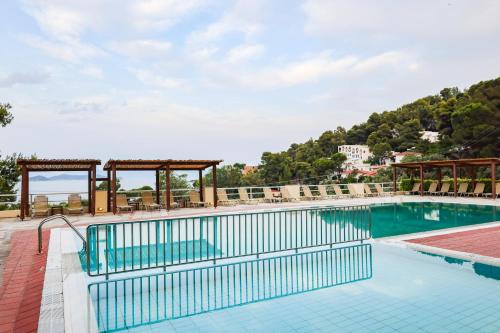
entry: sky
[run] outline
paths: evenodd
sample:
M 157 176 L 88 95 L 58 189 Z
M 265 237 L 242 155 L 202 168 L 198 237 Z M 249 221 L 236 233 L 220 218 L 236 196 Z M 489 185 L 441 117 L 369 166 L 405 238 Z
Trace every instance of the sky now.
M 35 154 L 40 158 L 98 158 L 103 160 L 132 158 L 223 159 L 226 164 L 237 162 L 257 165 L 263 151 L 284 151 L 291 143 L 316 138 L 324 131 L 363 122 L 371 113 L 394 109 L 417 98 L 437 93 L 444 87 L 456 86 L 462 89 L 476 82 L 500 76 L 500 1 L 402 1 L 394 0 L 360 1 L 311 0 L 301 1 L 149 0 L 143 1 L 121 0 L 2 0 L 0 4 L 0 39 L 0 102 L 11 104 L 15 118 L 11 125 L 0 129 L 0 150 L 2 154 L 20 152 L 26 155 Z

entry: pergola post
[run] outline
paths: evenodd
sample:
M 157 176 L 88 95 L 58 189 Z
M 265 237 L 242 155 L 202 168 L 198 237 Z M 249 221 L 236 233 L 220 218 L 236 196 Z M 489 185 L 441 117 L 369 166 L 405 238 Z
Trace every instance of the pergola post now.
M 396 166 L 393 165 L 392 167 L 393 179 L 393 191 L 395 194 L 397 190 L 396 186 L 397 188 L 396 180 L 397 176 L 396 171 Z
M 88 170 L 88 213 L 91 214 L 92 214 L 92 185 L 91 187 L 92 181 L 92 171 L 90 170 Z
M 156 175 L 155 182 L 156 199 L 156 203 L 159 204 L 160 204 L 160 172 L 158 168 L 156 171 L 155 169 L 155 177 Z
M 421 164 L 419 165 L 420 177 L 420 196 L 423 196 L 424 188 L 424 174 L 423 165 Z
M 26 210 L 28 194 L 27 192 L 26 185 L 28 181 L 28 175 L 27 168 L 24 164 L 21 171 L 22 172 L 21 185 L 21 199 L 20 212 L 20 216 L 21 220 L 24 220 L 26 215 Z
M 114 162 L 112 165 L 112 172 L 111 187 L 113 199 L 112 202 L 112 208 L 113 214 L 116 214 L 117 213 L 116 192 L 116 165 Z
M 442 171 L 441 167 L 438 167 L 437 170 L 437 176 L 438 184 L 438 188 L 440 188 L 442 184 L 441 185 L 442 181 Z
M 202 170 L 198 170 L 199 172 L 199 198 L 200 202 L 202 202 L 204 201 L 203 184 L 203 177 Z
M 217 189 L 217 173 L 216 175 L 217 167 L 215 163 L 212 167 L 212 174 L 213 192 L 214 204 L 214 208 L 217 208 L 218 204 Z
M 109 170 L 107 170 L 107 212 L 110 212 L 111 210 L 111 171 Z
M 171 202 L 170 181 L 171 183 L 170 176 L 170 165 L 168 164 L 167 163 L 165 172 L 166 184 L 166 189 L 165 187 L 166 193 L 166 209 L 168 212 L 171 208 Z
M 453 163 L 452 169 L 453 175 L 453 184 L 454 196 L 457 197 L 457 168 L 456 163 Z
M 493 162 L 491 164 L 491 184 L 492 188 L 491 191 L 492 195 L 492 199 L 496 199 L 497 194 L 496 191 L 496 164 L 497 163 Z
M 92 208 L 91 213 L 94 217 L 96 209 L 96 181 L 97 175 L 96 166 L 95 163 L 92 167 L 92 177 L 91 196 L 91 204 Z

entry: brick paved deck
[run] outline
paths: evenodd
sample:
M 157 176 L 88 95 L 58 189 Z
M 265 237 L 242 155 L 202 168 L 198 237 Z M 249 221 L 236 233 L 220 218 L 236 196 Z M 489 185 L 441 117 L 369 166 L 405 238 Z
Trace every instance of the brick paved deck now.
M 0 288 L 0 333 L 13 332 L 36 332 L 38 327 L 38 323 L 47 255 L 47 251 L 38 256 L 37 251 L 37 234 L 35 230 L 27 230 L 14 232 L 11 241 L 11 250 L 5 263 L 5 267 L 3 273 L 3 282 Z M 49 230 L 43 232 L 43 240 L 44 248 L 48 248 L 48 243 L 50 232 Z
M 407 240 L 407 242 L 419 244 L 451 250 L 476 254 L 496 258 L 500 258 L 500 227 L 490 227 L 473 230 L 453 233 Z

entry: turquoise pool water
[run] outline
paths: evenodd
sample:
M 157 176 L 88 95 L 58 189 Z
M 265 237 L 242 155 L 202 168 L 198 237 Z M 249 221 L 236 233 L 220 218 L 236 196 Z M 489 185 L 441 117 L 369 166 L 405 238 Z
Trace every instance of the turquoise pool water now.
M 159 332 L 410 332 L 500 332 L 500 293 L 499 268 L 419 253 L 411 250 L 378 244 L 361 244 L 344 248 L 338 248 L 207 267 L 114 280 L 91 285 L 89 289 L 96 307 L 101 331 Z
M 371 205 L 372 223 L 372 236 L 376 238 L 428 231 L 463 226 L 496 221 L 500 220 L 500 207 L 479 205 L 425 202 L 416 202 L 412 203 Z

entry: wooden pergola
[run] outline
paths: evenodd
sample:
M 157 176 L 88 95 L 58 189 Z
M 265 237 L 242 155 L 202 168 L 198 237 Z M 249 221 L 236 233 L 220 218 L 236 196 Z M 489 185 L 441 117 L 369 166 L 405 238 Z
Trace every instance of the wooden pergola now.
M 199 189 L 200 201 L 203 201 L 203 171 L 212 166 L 212 179 L 213 187 L 214 207 L 217 207 L 217 177 L 216 170 L 217 166 L 223 160 L 177 160 L 167 159 L 165 160 L 109 160 L 104 166 L 104 170 L 107 171 L 107 176 L 110 186 L 108 186 L 108 210 L 112 210 L 113 214 L 117 214 L 116 197 L 117 192 L 116 189 L 116 171 L 155 171 L 156 175 L 156 202 L 160 204 L 160 171 L 164 170 L 166 178 L 166 209 L 170 211 L 171 207 L 170 198 L 171 194 L 170 189 L 170 175 L 172 171 L 199 171 Z
M 477 158 L 473 159 L 449 160 L 429 161 L 425 161 L 405 163 L 400 163 L 392 164 L 393 172 L 393 190 L 396 191 L 397 187 L 396 181 L 397 177 L 397 168 L 412 169 L 419 172 L 420 184 L 420 195 L 423 195 L 424 191 L 424 171 L 427 169 L 437 169 L 437 178 L 438 183 L 441 183 L 441 170 L 444 168 L 451 168 L 453 177 L 453 190 L 454 196 L 457 196 L 458 187 L 457 186 L 457 177 L 459 168 L 464 168 L 467 170 L 474 187 L 476 183 L 476 175 L 478 167 L 491 167 L 492 198 L 496 198 L 496 168 L 500 163 L 500 158 Z
M 88 171 L 88 183 L 89 213 L 94 215 L 95 213 L 96 172 L 96 167 L 101 164 L 101 160 L 91 159 L 18 159 L 17 164 L 21 170 L 21 198 L 20 217 L 22 221 L 29 213 L 29 172 L 47 172 L 54 171 L 58 172 L 81 171 Z

